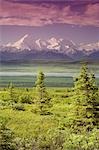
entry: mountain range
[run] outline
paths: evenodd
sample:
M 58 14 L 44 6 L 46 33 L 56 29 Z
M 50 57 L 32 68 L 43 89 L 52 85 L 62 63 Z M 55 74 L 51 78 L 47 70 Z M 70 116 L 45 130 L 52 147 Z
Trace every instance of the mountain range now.
M 75 43 L 71 40 L 69 40 L 61 38 L 52 37 L 48 39 L 44 40 L 40 38 L 36 39 L 31 36 L 27 34 L 25 36 L 13 43 L 9 43 L 5 45 L 0 45 L 0 59 L 1 61 L 16 60 L 24 60 L 41 59 L 45 59 L 52 60 L 52 59 L 56 60 L 62 59 L 68 61 L 88 60 L 92 60 L 95 61 L 99 59 L 99 42 L 89 43 L 87 44 L 83 43 L 77 44 Z

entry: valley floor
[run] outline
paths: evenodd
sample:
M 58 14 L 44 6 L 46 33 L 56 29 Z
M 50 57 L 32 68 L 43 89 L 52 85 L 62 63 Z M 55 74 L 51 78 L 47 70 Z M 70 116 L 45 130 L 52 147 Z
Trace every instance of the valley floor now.
M 5 119 L 7 120 L 7 124 L 8 128 L 12 130 L 14 133 L 17 138 L 18 136 L 17 143 L 18 141 L 18 145 L 22 139 L 26 140 L 27 138 L 30 142 L 32 138 L 33 139 L 35 140 L 34 144 L 37 140 L 38 145 L 39 145 L 37 150 L 45 150 L 52 145 L 52 149 L 50 148 L 47 150 L 77 150 L 80 148 L 80 150 L 98 150 L 99 146 L 99 136 L 98 138 L 99 131 L 94 129 L 95 130 L 87 134 L 86 133 L 86 132 L 82 134 L 74 134 L 68 126 L 71 116 L 70 111 L 72 110 L 73 106 L 73 104 L 72 106 L 74 100 L 72 99 L 73 93 L 73 89 L 71 88 L 48 88 L 48 92 L 51 98 L 52 103 L 52 107 L 50 109 L 49 107 L 50 114 L 46 115 L 40 115 L 40 114 L 36 112 L 35 95 L 36 95 L 35 88 L 28 88 L 30 89 L 24 88 L 16 88 L 15 94 L 18 99 L 13 99 L 15 100 L 11 103 L 10 103 L 8 91 L 7 89 L 1 89 L 0 92 L 0 120 Z M 22 101 L 21 96 L 26 94 L 30 94 L 31 98 L 32 99 L 27 99 L 27 101 Z M 25 148 L 25 150 L 33 150 L 30 148 Z M 64 149 L 62 146 L 63 142 L 64 144 Z M 32 144 L 33 144 L 33 140 L 32 139 Z M 36 149 L 35 144 L 34 147 Z

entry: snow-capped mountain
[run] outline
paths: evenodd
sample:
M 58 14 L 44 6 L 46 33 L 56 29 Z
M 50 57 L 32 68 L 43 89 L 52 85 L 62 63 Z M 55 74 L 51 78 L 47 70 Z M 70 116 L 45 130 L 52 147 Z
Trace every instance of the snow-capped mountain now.
M 27 34 L 26 35 L 22 37 L 22 38 L 17 41 L 13 43 L 9 43 L 5 46 L 7 47 L 11 47 L 15 48 L 14 51 L 16 49 L 17 52 L 18 50 L 21 51 L 25 49 L 31 50 L 32 49 L 34 45 L 33 44 L 34 42 L 32 38 Z
M 53 37 L 49 39 L 45 40 L 39 39 L 34 40 L 33 37 L 29 36 L 30 35 L 26 35 L 17 41 L 13 43 L 9 43 L 6 45 L 2 47 L 6 48 L 4 49 L 11 52 L 12 50 L 12 52 L 17 51 L 15 52 L 26 50 L 30 50 L 30 51 L 34 50 L 39 51 L 55 51 L 61 53 L 67 54 L 72 53 L 72 54 L 76 52 L 78 50 L 78 46 L 74 43 L 72 41 L 61 39 L 63 38 L 57 38 Z
M 91 54 L 91 58 L 94 53 L 99 53 L 99 42 L 95 43 L 84 44 L 77 44 L 72 41 L 73 40 L 68 40 L 60 38 L 53 37 L 45 40 L 40 38 L 36 39 L 35 39 L 31 36 L 27 34 L 15 42 L 13 43 L 9 43 L 6 45 L 1 45 L 0 48 L 1 60 L 4 59 L 22 59 L 26 57 L 27 58 L 32 59 L 37 58 L 46 59 L 50 58 L 51 59 L 56 58 L 60 59 L 77 60 L 82 59 L 86 57 L 88 58 Z
M 87 44 L 81 43 L 80 46 L 83 51 L 84 49 L 87 55 L 88 55 L 94 52 L 99 51 L 99 42 L 95 42 L 97 43 L 89 43 Z

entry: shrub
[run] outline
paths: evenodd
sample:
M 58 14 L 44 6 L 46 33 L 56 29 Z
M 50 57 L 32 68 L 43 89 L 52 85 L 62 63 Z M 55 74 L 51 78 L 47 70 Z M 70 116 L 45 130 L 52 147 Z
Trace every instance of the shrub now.
M 16 150 L 16 146 L 14 142 L 14 135 L 12 131 L 6 126 L 6 122 L 2 122 L 1 124 L 0 122 L 0 150 Z
M 24 94 L 26 95 L 22 95 L 20 98 L 20 102 L 23 103 L 31 104 L 32 103 L 32 99 L 29 94 Z
M 25 111 L 24 105 L 19 103 L 20 104 L 15 104 L 12 106 L 14 110 Z

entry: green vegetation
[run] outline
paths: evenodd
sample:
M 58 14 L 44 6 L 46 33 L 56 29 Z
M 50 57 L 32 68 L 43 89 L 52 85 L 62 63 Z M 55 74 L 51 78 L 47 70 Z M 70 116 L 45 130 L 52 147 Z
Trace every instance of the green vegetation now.
M 48 87 L 72 87 L 73 85 L 73 77 L 76 77 L 79 72 L 80 66 L 81 68 L 81 63 L 68 63 L 65 61 L 59 60 L 61 61 L 52 61 L 36 60 L 32 62 L 20 62 L 22 63 L 14 62 L 15 61 L 4 63 L 0 63 L 0 87 L 7 87 L 7 85 L 11 82 L 17 87 L 31 87 L 35 86 L 36 74 L 34 74 L 38 72 L 38 70 L 43 70 L 44 74 L 46 75 L 45 78 L 45 85 Z M 99 63 L 91 63 L 91 61 L 89 65 L 88 63 L 88 67 L 89 69 L 94 71 L 95 75 L 97 75 L 96 78 L 97 85 L 99 86 Z M 47 74 L 50 73 L 50 76 Z
M 19 88 L 15 87 L 12 83 L 6 88 L 1 88 L 0 91 L 0 150 L 98 150 L 99 148 L 99 91 L 97 87 L 94 74 L 90 72 L 86 65 L 84 65 L 81 70 L 79 75 L 74 82 L 74 86 L 70 88 L 46 88 L 44 81 L 45 78 L 43 72 L 39 73 L 36 80 L 36 87 L 30 88 Z
M 49 113 L 48 109 L 50 108 L 50 97 L 49 97 L 44 84 L 44 77 L 45 79 L 43 72 L 40 72 L 37 78 L 36 85 L 36 93 L 37 91 L 36 95 L 37 93 L 36 99 L 37 97 L 37 103 L 35 103 L 39 106 L 38 107 L 40 114 L 45 115 L 43 114 L 48 114 Z
M 14 144 L 14 136 L 10 129 L 6 127 L 6 122 L 2 122 L 0 126 L 0 150 L 15 150 L 16 148 L 16 146 Z
M 6 86 L 10 83 L 9 82 L 15 83 L 13 84 L 17 87 L 23 87 L 21 88 L 25 87 L 29 87 L 33 88 L 31 87 L 35 86 L 35 84 L 36 76 L 2 76 L 0 79 L 0 87 L 8 87 Z M 45 85 L 48 87 L 72 87 L 73 85 L 73 78 L 71 77 L 65 77 L 59 76 L 61 77 L 53 76 L 49 76 L 45 77 Z M 97 78 L 97 83 L 99 83 L 99 81 Z
M 70 125 L 73 126 L 73 130 L 74 129 L 81 132 L 84 131 L 89 131 L 93 129 L 95 125 L 99 125 L 96 123 L 98 122 L 97 119 L 97 113 L 96 108 L 98 103 L 97 98 L 98 100 L 98 89 L 95 83 L 95 79 L 94 74 L 90 74 L 88 73 L 88 69 L 86 65 L 84 65 L 81 70 L 81 72 L 78 78 L 76 78 L 74 89 L 74 100 L 75 100 L 73 104 L 73 110 L 72 115 L 73 113 L 73 119 L 72 117 L 73 123 Z

